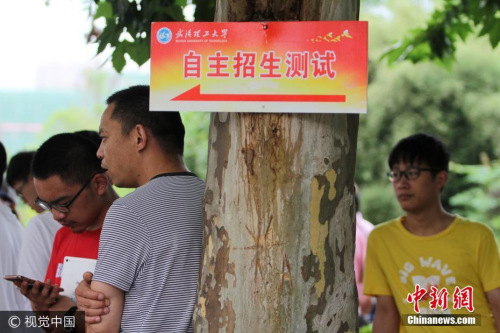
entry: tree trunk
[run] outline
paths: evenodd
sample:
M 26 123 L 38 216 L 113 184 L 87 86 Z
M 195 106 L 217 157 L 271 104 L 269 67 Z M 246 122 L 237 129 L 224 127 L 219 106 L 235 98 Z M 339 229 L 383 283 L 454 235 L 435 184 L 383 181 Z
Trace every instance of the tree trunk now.
M 353 265 L 355 231 L 354 178 L 359 115 L 335 114 L 266 114 L 214 113 L 211 117 L 209 157 L 205 203 L 204 247 L 198 292 L 198 300 L 193 318 L 196 332 L 357 332 L 357 297 Z M 217 0 L 216 21 L 297 20 L 354 20 L 358 18 L 359 0 Z

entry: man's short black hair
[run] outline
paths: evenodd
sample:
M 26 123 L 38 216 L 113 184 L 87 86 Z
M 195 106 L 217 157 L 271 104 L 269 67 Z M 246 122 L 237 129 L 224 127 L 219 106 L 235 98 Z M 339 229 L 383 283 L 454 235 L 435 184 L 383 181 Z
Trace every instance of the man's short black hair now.
M 417 133 L 401 140 L 394 146 L 389 156 L 388 163 L 391 169 L 397 163 L 402 162 L 412 164 L 427 164 L 433 171 L 434 175 L 441 171 L 448 171 L 449 159 L 450 158 L 448 149 L 442 141 L 436 137 L 432 135 L 421 133 Z
M 93 141 L 80 134 L 70 133 L 64 133 L 53 136 L 42 144 L 35 154 L 32 164 L 32 172 L 34 177 L 43 180 L 55 175 L 59 176 L 66 184 L 84 184 L 93 174 L 105 171 L 101 167 L 101 162 L 96 155 L 98 147 Z
M 74 133 L 82 136 L 88 140 L 90 140 L 93 144 L 97 146 L 97 150 L 99 148 L 101 141 L 101 139 L 97 131 L 87 130 L 82 130 L 78 131 L 75 131 Z
M 108 105 L 114 103 L 114 108 L 110 118 L 120 121 L 123 135 L 129 135 L 130 131 L 138 124 L 143 125 L 157 141 L 167 154 L 183 154 L 185 129 L 179 112 L 174 111 L 154 112 L 149 112 L 149 100 L 150 88 L 146 85 L 137 85 L 114 93 L 106 101 Z
M 10 159 L 9 164 L 7 170 L 6 179 L 8 184 L 13 187 L 15 183 L 20 182 L 27 183 L 28 179 L 31 174 L 31 165 L 33 157 L 35 153 L 34 151 L 27 151 L 23 152 L 19 152 Z
M 0 186 L 2 185 L 3 179 L 3 175 L 5 171 L 7 163 L 7 156 L 5 148 L 2 143 L 1 141 L 0 144 Z

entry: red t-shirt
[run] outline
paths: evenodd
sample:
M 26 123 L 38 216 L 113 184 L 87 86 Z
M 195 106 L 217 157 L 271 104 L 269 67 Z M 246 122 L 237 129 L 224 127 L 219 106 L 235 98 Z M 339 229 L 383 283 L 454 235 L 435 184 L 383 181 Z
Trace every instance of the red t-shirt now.
M 64 258 L 66 256 L 85 258 L 92 259 L 97 259 L 98 255 L 99 240 L 101 231 L 101 228 L 91 231 L 84 231 L 81 233 L 73 233 L 70 228 L 62 227 L 57 232 L 54 239 L 51 256 L 46 273 L 45 280 L 51 279 L 51 284 L 56 284 L 60 285 L 61 281 L 61 275 Z

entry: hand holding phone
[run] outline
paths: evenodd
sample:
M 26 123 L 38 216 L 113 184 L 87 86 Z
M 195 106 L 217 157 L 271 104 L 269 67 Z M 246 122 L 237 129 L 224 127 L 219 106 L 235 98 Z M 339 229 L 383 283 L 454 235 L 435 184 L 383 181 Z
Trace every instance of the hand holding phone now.
M 34 280 L 21 275 L 5 275 L 3 279 L 13 282 L 17 287 L 21 287 L 22 282 L 27 282 L 28 284 L 28 290 L 32 289 L 36 281 Z M 39 291 L 40 293 L 45 286 L 45 283 L 41 282 L 39 284 Z M 65 290 L 62 288 L 58 288 L 59 293 Z M 51 288 L 50 290 L 52 290 L 52 285 Z

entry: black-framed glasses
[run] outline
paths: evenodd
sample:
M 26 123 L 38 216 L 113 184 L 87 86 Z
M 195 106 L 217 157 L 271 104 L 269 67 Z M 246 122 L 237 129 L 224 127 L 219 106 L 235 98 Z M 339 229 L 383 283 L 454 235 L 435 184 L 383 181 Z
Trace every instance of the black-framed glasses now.
M 403 177 L 401 176 L 405 176 L 407 180 L 413 180 L 417 179 L 422 171 L 427 171 L 432 172 L 438 170 L 427 168 L 411 167 L 405 170 L 392 170 L 387 173 L 388 179 L 392 182 L 398 181 Z
M 64 204 L 55 204 L 47 202 L 42 200 L 38 197 L 36 198 L 35 203 L 44 209 L 47 210 L 51 211 L 53 209 L 57 211 L 65 214 L 69 213 L 69 209 L 70 205 L 74 202 L 83 191 L 91 182 L 95 175 L 96 175 L 103 172 L 99 172 L 94 174 L 89 178 L 89 179 L 75 195 L 70 201 Z

